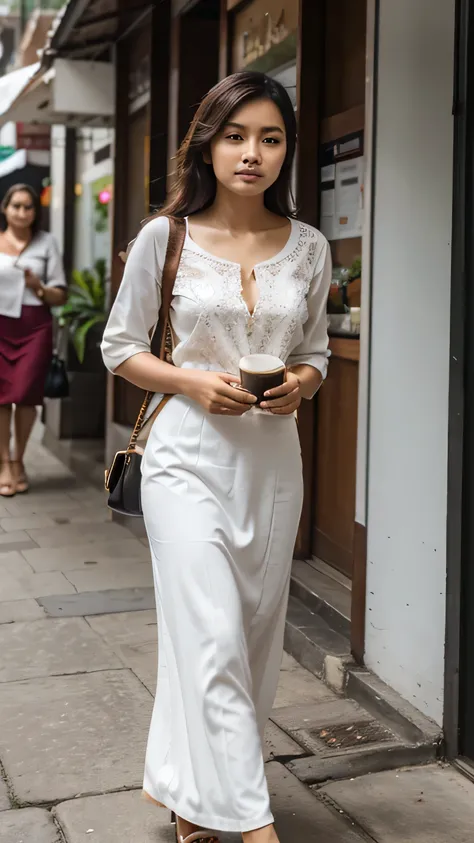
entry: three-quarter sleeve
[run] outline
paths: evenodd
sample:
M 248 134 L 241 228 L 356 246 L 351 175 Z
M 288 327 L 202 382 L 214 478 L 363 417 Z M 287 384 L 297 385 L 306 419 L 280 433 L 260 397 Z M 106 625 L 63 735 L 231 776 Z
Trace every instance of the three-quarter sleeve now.
M 326 378 L 328 358 L 330 354 L 328 347 L 329 342 L 327 326 L 327 303 L 332 275 L 332 263 L 329 243 L 320 235 L 322 242 L 322 246 L 318 252 L 313 276 L 311 280 L 307 298 L 308 317 L 303 327 L 304 338 L 301 343 L 292 350 L 287 362 L 288 367 L 304 364 L 310 365 L 319 370 L 324 378 Z
M 46 275 L 45 286 L 50 287 L 67 287 L 67 282 L 65 276 L 63 262 L 56 239 L 52 235 L 48 235 L 46 246 Z
M 138 353 L 150 351 L 150 333 L 157 321 L 161 302 L 161 278 L 166 252 L 169 228 L 169 223 L 167 217 L 158 217 L 145 225 L 134 242 L 127 259 L 121 284 L 110 313 L 103 337 L 101 348 L 103 359 L 106 366 L 112 373 L 124 362 Z

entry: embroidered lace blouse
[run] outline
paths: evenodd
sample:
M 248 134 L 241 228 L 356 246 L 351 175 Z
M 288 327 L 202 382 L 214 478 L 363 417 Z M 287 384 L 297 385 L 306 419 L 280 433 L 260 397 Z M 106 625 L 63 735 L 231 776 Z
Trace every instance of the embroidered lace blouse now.
M 331 276 L 331 259 L 328 243 L 319 231 L 296 220 L 291 220 L 291 231 L 286 246 L 274 257 L 256 265 L 254 269 L 259 298 L 252 316 L 242 296 L 241 269 L 239 264 L 214 256 L 192 241 L 188 230 L 174 288 L 170 319 L 176 342 L 172 361 L 177 366 L 238 373 L 240 357 L 253 353 L 267 353 L 278 357 L 289 365 L 307 364 L 319 369 L 324 378 L 327 370 L 328 344 L 326 308 Z M 157 321 L 161 298 L 160 287 L 170 225 L 166 217 L 157 217 L 144 226 L 133 245 L 127 260 L 121 285 L 111 311 L 102 342 L 102 353 L 105 364 L 111 372 L 136 353 L 150 351 L 149 333 Z

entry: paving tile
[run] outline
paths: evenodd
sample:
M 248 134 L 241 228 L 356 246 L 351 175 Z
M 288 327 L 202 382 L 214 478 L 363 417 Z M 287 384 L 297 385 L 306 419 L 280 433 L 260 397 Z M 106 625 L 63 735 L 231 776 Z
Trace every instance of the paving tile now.
M 104 615 L 87 618 L 88 622 L 93 630 L 99 635 L 121 660 L 123 664 L 131 669 L 145 685 L 151 693 L 155 695 L 156 685 L 157 661 L 157 631 L 156 612 L 153 610 Z
M 0 535 L 0 553 L 8 552 L 16 550 L 21 551 L 24 549 L 34 548 L 38 546 L 34 540 L 24 531 L 9 532 L 11 533 L 1 532 Z
M 8 602 L 57 594 L 71 594 L 76 593 L 74 586 L 59 572 L 38 573 L 4 570 L 0 564 L 0 600 Z
M 144 588 L 112 589 L 101 591 L 87 592 L 38 598 L 38 603 L 42 606 L 49 617 L 82 617 L 92 615 L 99 615 L 111 613 L 132 612 L 151 609 L 155 607 L 154 590 L 153 586 Z
M 61 803 L 53 811 L 58 820 L 68 843 L 119 843 L 175 843 L 174 826 L 170 825 L 170 811 L 156 807 L 142 798 L 141 791 L 131 791 L 84 798 Z
M 0 624 L 7 624 L 19 621 L 30 621 L 45 618 L 46 614 L 43 608 L 33 599 L 25 599 L 21 600 L 9 601 L 0 603 Z
M 355 721 L 362 722 L 371 722 L 373 719 L 371 715 L 351 700 L 336 697 L 336 700 L 322 700 L 316 705 L 310 703 L 291 705 L 286 707 L 273 710 L 272 719 L 282 728 L 290 732 L 303 728 L 316 730 L 334 726 L 349 725 Z
M 112 522 L 111 514 L 109 510 L 104 507 L 92 507 L 88 506 L 81 509 L 77 508 L 73 510 L 62 510 L 54 512 L 49 511 L 48 515 L 51 521 L 55 524 L 95 524 Z
M 264 758 L 265 762 L 278 758 L 282 758 L 286 761 L 293 758 L 298 758 L 306 754 L 306 751 L 295 741 L 275 724 L 270 720 L 265 728 L 264 741 Z
M 41 493 L 35 494 L 30 492 L 28 495 L 16 497 L 8 500 L 8 503 L 3 506 L 5 512 L 1 517 L 13 516 L 17 517 L 31 515 L 37 515 L 46 514 L 51 511 L 61 512 L 64 511 L 77 511 L 78 507 L 78 502 L 69 497 L 69 495 L 62 493 Z M 92 505 L 88 506 L 84 505 L 84 510 L 93 509 L 97 505 Z
M 280 843 L 323 843 L 362 843 L 361 837 L 345 819 L 319 801 L 311 791 L 288 772 L 286 768 L 276 762 L 271 762 L 266 768 L 272 807 L 275 818 L 275 823 Z
M 92 502 L 104 505 L 106 504 L 106 495 L 105 491 L 99 490 L 96 487 L 90 486 L 74 489 L 69 491 L 69 497 L 76 501 L 88 503 Z
M 39 528 L 45 528 L 55 526 L 55 522 L 47 515 L 22 515 L 17 517 L 8 517 L 0 519 L 0 526 L 2 530 L 8 533 Z
M 24 557 L 19 551 L 15 551 L 3 552 L 0 545 L 0 576 L 2 572 L 8 572 L 14 574 L 22 574 L 29 575 L 33 574 L 33 570 Z
M 0 685 L 0 730 L 3 762 L 18 804 L 47 803 L 72 799 L 80 793 L 96 794 L 114 790 L 138 788 L 142 786 L 145 751 L 153 700 L 150 694 L 130 671 L 125 669 L 68 676 L 43 678 Z
M 24 557 L 36 572 L 58 570 L 63 571 L 79 569 L 83 565 L 98 564 L 102 562 L 113 561 L 117 564 L 150 560 L 150 551 L 143 547 L 136 538 L 127 538 L 120 541 L 100 541 L 85 544 L 82 542 L 71 547 L 63 548 L 35 548 L 24 552 Z
M 275 701 L 274 708 L 280 708 L 290 705 L 321 701 L 322 700 L 337 700 L 338 698 L 324 683 L 304 668 L 300 666 L 290 654 L 284 653 L 280 674 L 279 683 Z
M 0 626 L 0 652 L 2 656 L 0 664 L 0 682 L 9 682 L 37 677 L 79 673 L 123 667 L 121 661 L 85 621 L 79 618 L 50 619 L 4 625 Z
M 125 566 L 120 566 L 111 561 L 83 570 L 66 571 L 64 575 L 74 585 L 78 592 L 107 590 L 112 588 L 116 589 L 153 586 L 153 573 L 151 563 L 147 562 Z
M 21 810 L 13 810 L 0 813 L 0 843 L 61 843 L 60 834 L 51 815 L 48 811 L 37 808 L 26 808 Z
M 62 547 L 81 543 L 99 541 L 117 541 L 130 539 L 131 533 L 121 526 L 114 523 L 106 524 L 92 524 L 86 528 L 84 525 L 70 525 L 58 526 L 42 529 L 33 529 L 28 531 L 29 537 L 36 542 L 39 547 L 52 548 Z
M 0 780 L 0 812 L 4 811 L 9 810 L 11 806 L 9 800 L 7 787 L 5 783 L 1 777 Z
M 374 840 L 384 843 L 448 843 L 469 843 L 472 839 L 474 823 L 474 785 L 451 768 L 437 765 L 396 772 L 385 772 L 359 778 L 351 781 L 335 782 L 323 788 L 322 793 L 334 800 L 338 807 L 360 824 Z

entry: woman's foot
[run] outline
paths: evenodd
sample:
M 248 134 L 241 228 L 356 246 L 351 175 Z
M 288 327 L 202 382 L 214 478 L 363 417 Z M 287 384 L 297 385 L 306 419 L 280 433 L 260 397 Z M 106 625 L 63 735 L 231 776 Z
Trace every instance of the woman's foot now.
M 211 831 L 201 829 L 197 826 L 179 817 L 175 817 L 176 827 L 176 833 L 177 843 L 204 843 L 219 843 L 218 838 Z
M 12 461 L 12 474 L 14 478 L 15 486 L 16 493 L 21 494 L 28 492 L 29 488 L 29 483 L 27 475 L 22 461 Z
M 0 497 L 13 497 L 16 493 L 16 486 L 10 462 L 5 461 L 0 468 Z
M 243 843 L 280 843 L 273 824 L 263 828 L 242 834 Z

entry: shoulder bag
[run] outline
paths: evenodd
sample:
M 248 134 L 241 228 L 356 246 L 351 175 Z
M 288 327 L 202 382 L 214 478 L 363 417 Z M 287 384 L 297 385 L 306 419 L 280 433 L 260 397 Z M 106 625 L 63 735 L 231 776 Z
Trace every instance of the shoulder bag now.
M 116 453 L 111 465 L 105 472 L 105 488 L 108 493 L 108 507 L 123 515 L 142 516 L 141 495 L 141 461 L 144 450 L 137 445 L 138 436 L 142 441 L 144 426 L 150 427 L 171 396 L 164 396 L 149 418 L 144 420 L 154 393 L 147 391 L 141 407 L 127 449 Z M 171 361 L 171 357 L 167 355 L 168 342 L 171 338 L 171 331 L 169 323 L 169 313 L 176 276 L 180 261 L 186 233 L 185 220 L 169 217 L 170 228 L 166 256 L 162 276 L 162 299 L 158 319 L 151 343 L 151 352 L 161 359 Z

